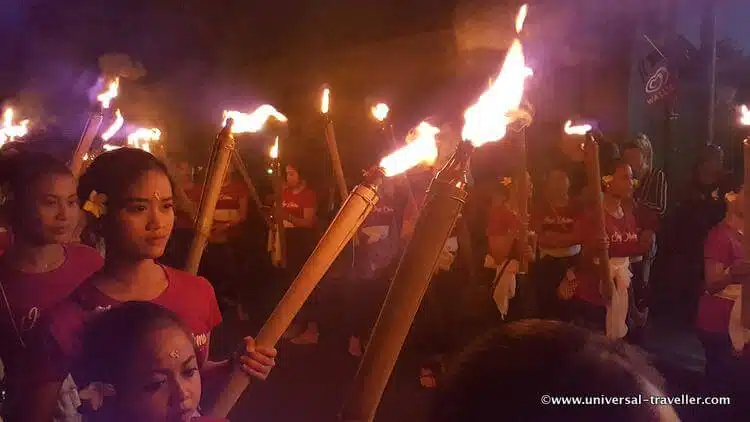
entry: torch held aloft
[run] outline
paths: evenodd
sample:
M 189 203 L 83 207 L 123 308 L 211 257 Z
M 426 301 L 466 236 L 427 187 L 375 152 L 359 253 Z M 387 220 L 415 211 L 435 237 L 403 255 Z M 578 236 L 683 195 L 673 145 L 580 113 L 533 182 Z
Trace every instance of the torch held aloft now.
M 197 274 L 203 252 L 209 239 L 213 223 L 213 219 L 223 183 L 229 166 L 234 147 L 235 141 L 232 131 L 233 120 L 228 118 L 225 126 L 218 135 L 215 144 L 214 152 L 209 167 L 210 171 L 206 176 L 196 223 L 195 234 L 189 250 L 185 269 L 192 274 Z
M 748 192 L 750 188 L 750 138 L 746 138 L 743 142 L 744 176 L 743 187 L 743 202 L 744 228 L 743 245 L 745 260 L 750 259 L 750 230 L 750 196 Z M 741 319 L 743 328 L 750 329 L 750 283 L 743 283 L 741 298 Z
M 592 132 L 587 132 L 584 147 L 584 159 L 589 187 L 589 191 L 592 196 L 591 201 L 594 206 L 595 214 L 594 229 L 597 234 L 602 237 L 607 237 L 606 227 L 601 185 L 601 176 L 599 156 L 599 146 Z M 605 248 L 599 251 L 597 258 L 599 259 L 600 290 L 605 300 L 609 303 L 615 290 L 614 280 L 613 280 L 609 263 L 609 251 Z
M 83 171 L 84 158 L 89 151 L 94 140 L 98 133 L 102 123 L 103 117 L 101 109 L 96 109 L 90 113 L 89 117 L 81 137 L 78 143 L 70 163 L 70 169 L 72 174 L 77 178 L 79 178 Z
M 378 179 L 371 182 L 358 185 L 347 198 L 336 216 L 293 282 L 260 331 L 255 340 L 258 346 L 273 347 L 278 342 L 321 279 L 370 213 L 379 199 L 377 192 Z M 229 412 L 249 384 L 250 379 L 240 369 L 235 369 L 227 386 L 211 410 L 211 416 L 224 418 Z
M 458 148 L 455 155 L 437 175 L 430 185 L 425 202 L 417 221 L 413 235 L 402 257 L 355 378 L 352 395 L 344 406 L 341 416 L 342 421 L 369 422 L 373 420 L 379 403 L 406 337 L 435 270 L 438 259 L 451 232 L 468 195 L 465 189 L 469 157 L 473 148 L 470 143 L 464 142 Z

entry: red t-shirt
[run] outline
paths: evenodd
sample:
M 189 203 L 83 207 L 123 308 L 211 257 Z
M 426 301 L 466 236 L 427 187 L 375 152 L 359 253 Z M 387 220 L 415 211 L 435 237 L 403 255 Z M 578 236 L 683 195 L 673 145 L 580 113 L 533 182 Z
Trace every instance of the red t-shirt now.
M 571 205 L 560 207 L 554 207 L 548 204 L 538 206 L 533 209 L 531 222 L 534 229 L 539 235 L 550 233 L 554 233 L 562 235 L 570 235 L 576 232 L 578 225 L 576 224 L 578 217 L 578 211 Z M 544 247 L 549 246 L 544 244 L 540 241 L 539 247 Z
M 0 227 L 0 255 L 9 247 L 10 243 L 10 235 L 6 227 Z
M 72 373 L 75 379 L 76 369 L 73 365 L 82 352 L 81 336 L 86 322 L 94 313 L 104 311 L 122 303 L 104 294 L 89 282 L 83 284 L 71 294 L 69 299 L 61 303 L 48 314 L 44 327 L 43 340 L 46 360 L 38 369 L 38 380 L 59 380 L 64 378 L 67 373 Z M 167 288 L 151 302 L 162 306 L 178 315 L 188 328 L 192 331 L 198 351 L 198 362 L 204 363 L 208 357 L 211 330 L 221 322 L 222 318 L 213 288 L 205 278 L 195 276 L 183 271 L 163 266 L 168 282 Z
M 635 216 L 625 208 L 623 217 L 619 219 L 605 212 L 605 226 L 609 241 L 609 254 L 610 258 L 621 257 L 637 257 L 646 252 L 639 244 L 639 231 Z M 606 306 L 600 292 L 600 281 L 595 267 L 591 265 L 583 265 L 576 270 L 576 278 L 579 283 L 575 293 L 576 297 L 586 302 L 599 306 Z M 592 223 L 593 214 L 582 220 L 582 231 L 590 230 L 596 225 Z M 587 238 L 595 237 L 596 233 L 587 233 Z
M 488 221 L 486 231 L 486 236 L 489 238 L 495 236 L 505 236 L 517 231 L 521 228 L 522 224 L 521 220 L 518 215 L 513 212 L 505 205 L 491 207 L 488 216 Z M 519 251 L 515 247 L 511 249 L 510 258 L 515 259 L 519 259 Z
M 296 218 L 304 218 L 304 209 L 317 209 L 317 197 L 314 191 L 308 187 L 304 187 L 298 192 L 292 188 L 285 188 L 282 194 L 282 205 L 285 211 Z
M 38 351 L 30 350 L 37 346 L 30 338 L 32 331 L 40 325 L 42 314 L 67 297 L 83 282 L 102 267 L 103 259 L 95 249 L 79 244 L 69 244 L 64 246 L 65 254 L 65 262 L 58 268 L 49 272 L 36 274 L 24 273 L 14 269 L 0 257 L 0 278 L 10 309 L 6 305 L 5 300 L 0 301 L 0 356 L 5 366 L 10 383 L 23 382 L 30 367 L 36 365 L 31 356 L 38 356 Z M 25 348 L 21 343 L 23 339 Z
M 704 259 L 721 263 L 726 269 L 744 258 L 743 240 L 741 234 L 723 222 L 712 228 L 704 242 Z M 699 302 L 698 313 L 696 321 L 697 328 L 708 332 L 719 333 L 727 333 L 730 316 L 734 301 L 728 298 L 709 294 L 705 291 Z

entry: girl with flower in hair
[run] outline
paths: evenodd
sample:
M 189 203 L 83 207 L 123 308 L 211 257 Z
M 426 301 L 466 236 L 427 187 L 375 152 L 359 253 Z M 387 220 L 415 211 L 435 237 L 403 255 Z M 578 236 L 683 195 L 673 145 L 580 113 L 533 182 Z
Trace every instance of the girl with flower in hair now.
M 60 381 L 70 372 L 78 385 L 82 399 L 90 398 L 93 390 L 85 384 L 78 359 L 81 355 L 81 338 L 85 322 L 94 315 L 129 301 L 148 301 L 164 307 L 178 315 L 190 330 L 196 349 L 196 363 L 209 390 L 212 385 L 219 391 L 235 365 L 254 378 L 265 379 L 274 363 L 275 349 L 255 348 L 252 338 L 247 337 L 238 360 L 219 362 L 208 361 L 211 332 L 222 320 L 212 285 L 205 279 L 155 262 L 163 254 L 174 224 L 173 186 L 164 164 L 147 152 L 130 148 L 122 148 L 99 155 L 82 176 L 78 191 L 80 197 L 85 199 L 83 207 L 90 215 L 89 229 L 102 238 L 106 253 L 104 267 L 84 283 L 50 314 L 42 340 L 47 357 L 46 364 L 37 368 L 37 418 L 28 420 L 48 420 Z
M 122 421 L 157 422 L 199 421 L 206 422 L 220 420 L 200 417 L 198 409 L 202 393 L 202 385 L 198 352 L 190 328 L 174 313 L 154 303 L 133 301 L 95 316 L 87 325 L 83 338 L 81 361 L 81 377 L 92 385 L 91 401 L 99 410 L 92 414 L 91 421 L 114 422 Z
M 641 256 L 652 246 L 654 234 L 652 230 L 641 230 L 637 224 L 631 208 L 623 207 L 624 203 L 632 197 L 634 186 L 632 168 L 623 161 L 616 161 L 609 170 L 605 168 L 602 172 L 603 205 L 605 217 L 605 236 L 590 230 L 594 225 L 596 214 L 591 212 L 580 219 L 584 243 L 582 259 L 577 263 L 575 276 L 564 280 L 559 287 L 559 293 L 562 299 L 572 299 L 571 304 L 574 321 L 594 329 L 605 331 L 609 338 L 623 338 L 627 334 L 628 292 L 632 275 L 629 269 L 631 257 Z M 610 262 L 604 264 L 610 266 L 615 285 L 612 300 L 606 300 L 600 290 L 598 252 L 603 248 L 607 248 L 609 252 Z
M 42 318 L 52 306 L 63 300 L 82 282 L 100 269 L 103 263 L 101 257 L 95 250 L 80 244 L 69 243 L 80 214 L 76 181 L 65 165 L 44 153 L 4 150 L 0 161 L 0 219 L 7 222 L 13 237 L 12 245 L 0 256 L 0 358 L 4 362 L 8 397 L 2 408 L 7 421 L 25 420 L 25 413 L 36 405 L 28 394 L 30 387 L 28 374 L 38 362 L 39 350 L 34 340 Z M 75 403 L 77 398 L 68 394 L 72 383 L 66 379 L 62 404 L 56 416 L 65 421 L 70 413 L 70 403 Z

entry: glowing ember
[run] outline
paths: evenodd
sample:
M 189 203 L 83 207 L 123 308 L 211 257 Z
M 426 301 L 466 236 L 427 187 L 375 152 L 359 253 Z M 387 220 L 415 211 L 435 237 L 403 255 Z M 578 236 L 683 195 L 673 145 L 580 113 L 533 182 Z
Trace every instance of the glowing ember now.
M 389 108 L 387 104 L 383 103 L 379 103 L 374 106 L 371 109 L 372 114 L 375 119 L 380 122 L 384 121 L 387 117 L 389 112 Z
M 274 145 L 270 148 L 269 153 L 270 158 L 274 159 L 278 159 L 279 153 L 279 139 L 278 135 L 275 139 Z
M 28 133 L 29 119 L 23 120 L 17 124 L 14 124 L 14 110 L 11 108 L 6 108 L 3 114 L 2 126 L 0 128 L 0 147 L 6 142 L 13 141 L 17 138 L 22 138 Z
M 324 114 L 328 114 L 330 107 L 330 89 L 328 88 L 324 88 L 322 93 L 321 104 L 321 112 Z
M 503 138 L 506 134 L 508 126 L 514 119 L 509 115 L 518 108 L 523 97 L 525 81 L 532 73 L 531 69 L 526 66 L 522 46 L 519 40 L 515 39 L 510 48 L 500 71 L 490 87 L 481 95 L 478 101 L 467 109 L 464 115 L 465 122 L 462 133 L 462 138 L 477 147 L 489 142 L 493 142 Z M 519 17 L 525 13 L 525 8 L 522 8 Z
M 151 144 L 160 140 L 161 136 L 161 131 L 156 128 L 139 128 L 128 135 L 127 144 L 132 147 L 141 149 L 147 152 L 151 152 Z
M 232 133 L 246 133 L 250 132 L 254 133 L 260 131 L 264 126 L 268 119 L 272 117 L 281 122 L 287 122 L 287 117 L 280 113 L 272 105 L 263 104 L 250 114 L 232 110 L 224 110 L 223 126 L 229 117 L 235 120 L 232 129 Z
M 115 112 L 115 121 L 111 125 L 106 131 L 102 133 L 101 137 L 105 142 L 112 138 L 122 127 L 124 123 L 124 119 L 119 108 Z
M 750 109 L 748 109 L 747 105 L 741 105 L 740 108 L 740 124 L 744 126 L 750 126 Z
M 432 164 L 437 159 L 438 153 L 436 137 L 441 130 L 425 122 L 421 122 L 414 131 L 414 139 L 405 146 L 383 158 L 380 162 L 380 166 L 384 171 L 386 176 L 390 177 L 400 174 L 421 163 Z
M 592 125 L 589 124 L 573 125 L 571 120 L 568 120 L 564 126 L 564 132 L 568 135 L 581 135 L 581 136 L 585 135 L 592 130 Z
M 118 96 L 119 90 L 119 77 L 118 77 L 108 84 L 107 90 L 101 93 L 97 96 L 97 100 L 101 103 L 103 109 L 107 109 L 110 107 L 112 100 Z
M 528 12 L 528 6 L 529 5 L 526 4 L 522 5 L 517 16 L 515 25 L 516 27 L 516 32 L 520 34 L 523 28 Z

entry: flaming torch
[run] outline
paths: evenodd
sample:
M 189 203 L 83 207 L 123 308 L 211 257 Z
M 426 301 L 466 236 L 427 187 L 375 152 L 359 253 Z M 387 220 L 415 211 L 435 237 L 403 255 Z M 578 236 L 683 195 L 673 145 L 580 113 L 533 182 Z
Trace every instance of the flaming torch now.
M 284 176 L 282 172 L 280 157 L 280 149 L 279 138 L 276 136 L 274 144 L 269 151 L 269 156 L 271 159 L 271 166 L 273 170 L 273 178 L 272 182 L 274 194 L 274 207 L 273 212 L 274 216 L 273 220 L 274 224 L 272 228 L 275 237 L 271 250 L 272 262 L 280 268 L 286 268 L 286 237 L 283 214 L 283 194 Z
M 70 168 L 75 177 L 79 177 L 83 170 L 84 158 L 90 149 L 91 145 L 101 126 L 103 118 L 102 110 L 110 108 L 112 100 L 117 97 L 119 90 L 119 78 L 115 78 L 108 85 L 106 90 L 97 96 L 98 103 L 90 113 L 89 117 L 70 164 Z
M 234 134 L 260 131 L 271 117 L 286 123 L 287 118 L 270 105 L 262 105 L 252 113 L 247 114 L 236 111 L 224 111 L 223 128 L 218 134 L 208 166 L 210 172 L 206 175 L 196 223 L 196 233 L 189 251 L 185 270 L 193 274 L 197 273 L 201 258 L 210 234 L 216 207 L 233 151 L 235 143 Z
M 122 127 L 124 123 L 124 118 L 120 110 L 118 108 L 115 112 L 115 119 L 113 123 L 103 132 L 101 136 L 102 140 L 106 142 L 114 136 Z
M 379 199 L 377 189 L 383 177 L 395 176 L 422 162 L 433 163 L 437 155 L 436 136 L 439 130 L 423 121 L 415 130 L 415 140 L 411 143 L 381 160 L 379 166 L 366 172 L 365 180 L 353 189 L 344 202 L 325 233 L 291 285 L 262 328 L 255 340 L 258 345 L 273 346 L 277 343 L 318 283 L 370 213 Z M 224 419 L 249 384 L 248 376 L 236 369 L 227 386 L 214 405 L 210 415 Z
M 18 124 L 14 124 L 14 108 L 6 108 L 3 113 L 2 127 L 0 127 L 0 146 L 4 145 L 7 142 L 11 142 L 18 138 L 24 137 L 28 132 L 29 119 L 20 121 Z
M 525 79 L 531 74 L 526 66 L 520 41 L 515 40 L 508 52 L 501 70 L 494 82 L 464 114 L 465 122 L 462 133 L 463 140 L 452 157 L 433 179 L 409 244 L 402 257 L 354 381 L 353 394 L 346 403 L 341 416 L 344 421 L 372 421 L 389 378 L 435 268 L 438 258 L 468 195 L 466 189 L 469 160 L 474 149 L 486 143 L 502 139 L 506 134 L 507 126 L 512 120 L 511 112 L 518 109 L 523 95 Z
M 324 116 L 326 120 L 326 125 L 325 134 L 331 158 L 337 185 L 341 200 L 346 201 L 348 194 L 348 190 L 346 184 L 334 130 L 333 120 L 331 118 L 329 113 L 330 109 L 330 88 L 326 87 L 323 90 L 321 100 L 321 112 Z
M 157 142 L 161 139 L 161 131 L 157 128 L 139 128 L 128 135 L 127 140 L 128 146 L 135 148 L 141 149 L 147 152 L 151 153 L 151 144 Z
M 744 233 L 750 233 L 750 194 L 748 194 L 750 187 L 750 137 L 746 137 L 743 141 L 743 151 L 744 173 L 743 187 L 744 197 L 743 207 L 744 221 Z M 750 329 L 750 284 L 744 283 L 742 288 L 741 309 L 741 315 L 743 328 Z M 745 105 L 740 106 L 740 125 L 744 127 L 750 127 L 750 109 Z M 750 259 L 750 234 L 743 236 L 743 244 L 745 259 Z

